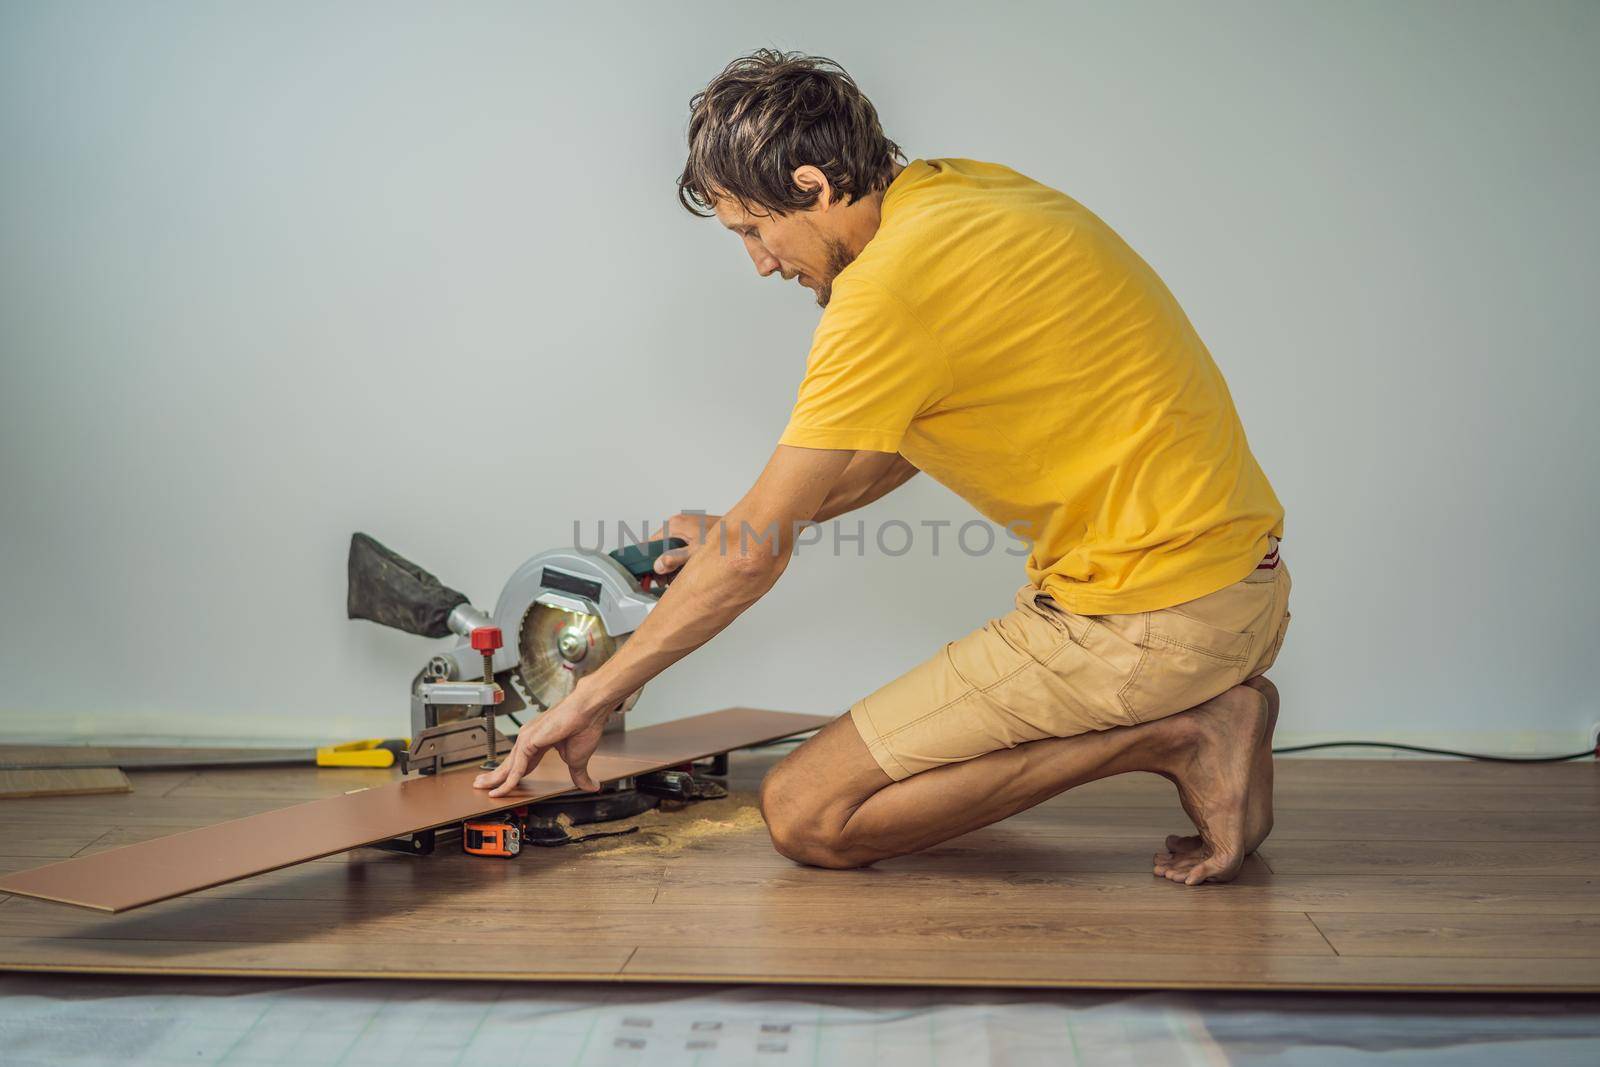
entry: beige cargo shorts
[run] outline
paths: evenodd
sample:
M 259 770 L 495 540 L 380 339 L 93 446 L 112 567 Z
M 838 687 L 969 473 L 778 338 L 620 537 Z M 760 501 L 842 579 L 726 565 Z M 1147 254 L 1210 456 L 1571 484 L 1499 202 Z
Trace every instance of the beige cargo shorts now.
M 1031 583 L 1017 592 L 1014 611 L 945 646 L 938 654 L 854 704 L 851 719 L 880 767 L 896 781 L 940 765 L 959 762 L 1027 742 L 1149 722 L 1194 707 L 1269 669 L 1278 657 L 1289 623 L 1290 576 L 1272 537 L 1269 551 L 1251 574 L 1222 590 L 1172 607 L 1131 614 L 1080 615 L 1061 608 L 1050 595 Z

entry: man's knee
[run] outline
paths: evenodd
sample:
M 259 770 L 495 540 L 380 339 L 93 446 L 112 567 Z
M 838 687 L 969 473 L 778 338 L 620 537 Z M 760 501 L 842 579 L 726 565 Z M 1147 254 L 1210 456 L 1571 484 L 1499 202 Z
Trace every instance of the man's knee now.
M 775 849 L 782 855 L 796 862 L 820 867 L 840 869 L 862 866 L 862 860 L 851 856 L 842 835 L 842 827 L 832 827 L 820 798 L 809 794 L 793 773 L 782 762 L 769 772 L 763 781 L 760 794 L 761 811 Z

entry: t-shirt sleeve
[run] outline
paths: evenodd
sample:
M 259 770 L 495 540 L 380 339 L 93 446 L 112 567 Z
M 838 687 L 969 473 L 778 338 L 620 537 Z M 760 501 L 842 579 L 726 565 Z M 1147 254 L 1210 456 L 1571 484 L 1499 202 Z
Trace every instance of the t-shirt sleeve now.
M 835 289 L 814 336 L 798 398 L 779 444 L 807 447 L 896 452 L 913 419 L 950 391 L 951 382 L 947 359 L 930 333 L 899 299 L 873 283 L 858 279 Z

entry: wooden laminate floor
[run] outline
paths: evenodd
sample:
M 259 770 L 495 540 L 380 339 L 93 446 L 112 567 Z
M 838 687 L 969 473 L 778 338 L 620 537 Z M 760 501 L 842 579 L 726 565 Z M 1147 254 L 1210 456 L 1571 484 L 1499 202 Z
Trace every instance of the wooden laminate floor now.
M 1149 775 L 1128 775 L 1095 784 L 925 853 L 847 872 L 797 867 L 770 849 L 753 792 L 775 755 L 735 754 L 729 799 L 639 818 L 633 835 L 491 861 L 451 851 L 420 859 L 361 849 L 113 917 L 17 897 L 0 899 L 0 969 L 178 974 L 474 978 L 533 980 L 760 981 L 872 984 L 1293 989 L 1600 991 L 1600 768 L 1593 763 L 1535 766 L 1399 761 L 1279 760 L 1277 830 L 1233 885 L 1186 888 L 1150 876 L 1150 857 L 1167 833 L 1186 828 L 1169 783 Z M 133 794 L 0 801 L 0 871 L 15 870 L 373 784 L 390 771 L 299 769 L 133 772 Z

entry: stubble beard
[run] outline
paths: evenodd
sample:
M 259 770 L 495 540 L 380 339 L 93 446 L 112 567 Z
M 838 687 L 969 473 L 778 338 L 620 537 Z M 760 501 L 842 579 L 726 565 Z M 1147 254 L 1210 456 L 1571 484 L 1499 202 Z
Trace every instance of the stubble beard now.
M 816 293 L 816 302 L 819 307 L 826 308 L 830 300 L 833 281 L 838 274 L 853 262 L 855 256 L 848 250 L 843 241 L 834 238 L 827 241 L 828 252 L 827 277 L 821 281 Z

